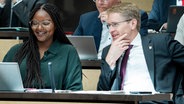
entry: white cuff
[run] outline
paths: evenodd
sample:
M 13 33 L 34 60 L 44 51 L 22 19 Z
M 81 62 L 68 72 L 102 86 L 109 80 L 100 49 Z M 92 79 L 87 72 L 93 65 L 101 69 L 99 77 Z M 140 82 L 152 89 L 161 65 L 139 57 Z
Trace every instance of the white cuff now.
M 159 30 L 159 32 L 162 32 L 164 25 L 164 23 Z
M 110 66 L 111 70 L 114 70 L 115 66 L 114 64 L 114 66 Z
M 0 3 L 0 8 L 4 8 L 5 4 L 6 3 Z

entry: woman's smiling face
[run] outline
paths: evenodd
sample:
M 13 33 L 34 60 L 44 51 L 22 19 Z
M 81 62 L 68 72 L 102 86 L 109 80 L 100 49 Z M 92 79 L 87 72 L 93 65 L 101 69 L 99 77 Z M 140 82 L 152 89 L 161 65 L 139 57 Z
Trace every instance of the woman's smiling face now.
M 37 11 L 33 17 L 32 21 L 30 22 L 32 30 L 33 30 L 34 34 L 37 38 L 38 42 L 46 42 L 52 40 L 53 40 L 54 30 L 55 32 L 55 26 L 53 22 L 51 17 L 50 16 L 45 10 L 41 9 Z

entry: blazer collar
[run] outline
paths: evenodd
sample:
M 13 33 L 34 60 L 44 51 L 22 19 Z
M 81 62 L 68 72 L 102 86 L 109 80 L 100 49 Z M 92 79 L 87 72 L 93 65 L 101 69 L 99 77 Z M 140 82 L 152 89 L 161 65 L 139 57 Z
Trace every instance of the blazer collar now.
M 147 65 L 149 73 L 151 77 L 152 81 L 154 85 L 155 88 L 155 81 L 154 80 L 155 76 L 155 72 L 154 57 L 154 51 L 153 44 L 151 40 L 151 39 L 146 36 L 147 37 L 142 36 L 144 37 L 141 37 L 142 41 L 143 50 L 145 57 L 145 58 Z
M 102 28 L 102 24 L 99 18 L 98 19 L 99 12 L 94 12 L 96 13 L 95 17 L 96 15 L 95 20 L 92 21 L 94 21 L 91 25 L 92 34 L 90 35 L 93 35 L 95 39 L 96 46 L 97 50 L 98 51 L 100 44 L 101 36 Z

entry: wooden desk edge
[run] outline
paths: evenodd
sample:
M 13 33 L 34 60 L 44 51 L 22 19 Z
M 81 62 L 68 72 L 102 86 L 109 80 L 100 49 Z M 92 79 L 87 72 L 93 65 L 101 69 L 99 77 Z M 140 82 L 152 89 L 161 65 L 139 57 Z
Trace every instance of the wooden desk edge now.
M 4 92 L 0 92 L 0 100 L 2 101 L 7 100 L 26 101 L 24 100 L 29 101 L 68 101 L 77 102 L 75 101 L 82 102 L 135 102 L 142 101 L 159 100 L 171 100 L 171 95 L 170 93 L 166 94 L 162 94 L 148 95 L 133 95 L 115 94 L 96 94 L 72 93 L 20 93 Z

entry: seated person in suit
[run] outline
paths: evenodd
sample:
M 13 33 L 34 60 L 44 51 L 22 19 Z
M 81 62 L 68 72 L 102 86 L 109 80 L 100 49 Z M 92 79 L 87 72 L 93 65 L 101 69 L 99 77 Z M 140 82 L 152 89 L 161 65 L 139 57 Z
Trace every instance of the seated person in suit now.
M 173 101 L 177 100 L 181 98 L 178 102 L 181 104 L 183 93 L 182 79 L 184 70 L 184 46 L 178 42 L 173 40 L 172 36 L 168 34 L 169 35 L 163 35 L 143 36 L 139 33 L 140 27 L 140 17 L 139 8 L 135 4 L 129 3 L 121 3 L 107 10 L 107 16 L 108 14 L 107 23 L 113 40 L 112 44 L 104 48 L 102 54 L 101 74 L 100 75 L 97 90 L 122 90 L 126 92 L 126 93 L 130 93 L 130 91 L 146 91 L 154 93 L 160 92 L 163 93 L 174 93 Z M 127 57 L 128 49 L 131 46 L 133 46 L 130 51 L 128 59 Z M 155 102 L 156 104 L 160 101 L 150 101 L 145 103 L 146 104 Z M 164 101 L 162 102 L 167 104 L 172 101 Z M 127 63 L 123 64 L 126 56 L 127 60 Z M 126 66 L 126 70 L 122 69 Z
M 96 48 L 98 52 L 98 58 L 101 58 L 101 53 L 103 48 L 111 43 L 112 39 L 110 35 L 106 26 L 106 23 L 102 22 L 100 18 L 98 17 L 102 14 L 101 13 L 105 11 L 112 6 L 121 2 L 120 0 L 94 0 L 96 4 L 98 11 L 94 11 L 86 13 L 82 15 L 81 15 L 78 27 L 76 29 L 73 35 L 90 35 L 94 36 L 96 47 Z M 148 18 L 147 13 L 141 10 L 140 9 L 141 19 L 141 28 L 140 32 L 144 35 L 146 35 L 148 33 L 147 30 L 147 20 Z
M 183 14 L 178 23 L 176 33 L 174 39 L 178 41 L 182 44 L 184 45 L 184 29 L 183 31 L 184 27 L 184 14 Z
M 30 14 L 29 37 L 29 39 L 23 43 L 19 44 L 16 45 L 11 48 L 5 56 L 3 60 L 5 62 L 18 62 L 20 69 L 23 82 L 25 88 L 51 88 L 51 83 L 49 78 L 48 63 L 51 62 L 52 64 L 52 70 L 55 81 L 56 89 L 63 90 L 81 90 L 83 89 L 82 84 L 82 69 L 80 60 L 76 50 L 72 45 L 64 33 L 60 16 L 60 12 L 55 5 L 47 3 L 45 4 L 39 4 L 34 8 Z
M 167 25 L 168 11 L 170 5 L 176 5 L 176 0 L 154 0 L 152 6 L 152 8 L 148 16 L 148 29 L 152 29 L 158 31 L 163 29 L 167 29 Z
M 29 17 L 29 15 L 31 11 L 34 7 L 36 4 L 41 3 L 45 3 L 48 1 L 46 0 L 0 0 L 0 27 L 28 27 Z

